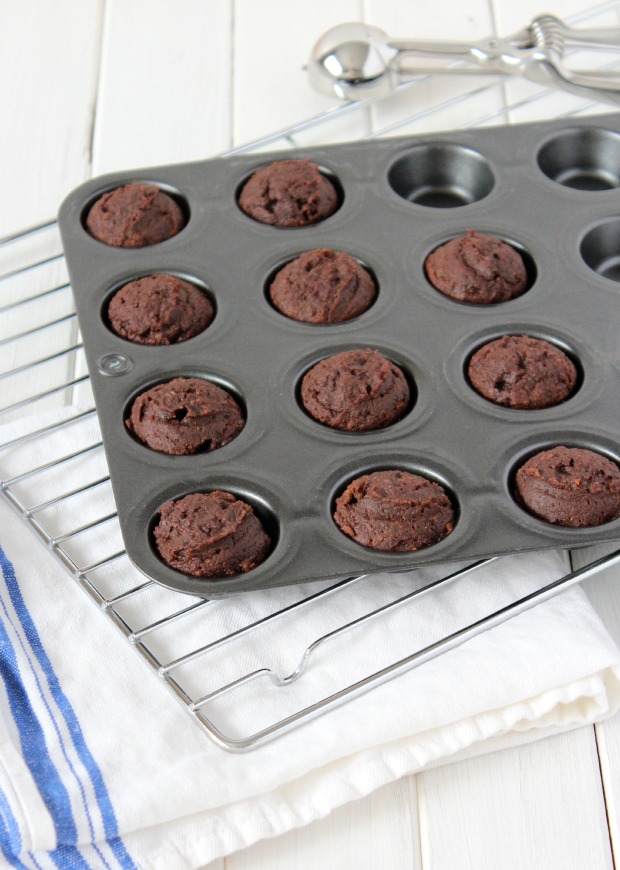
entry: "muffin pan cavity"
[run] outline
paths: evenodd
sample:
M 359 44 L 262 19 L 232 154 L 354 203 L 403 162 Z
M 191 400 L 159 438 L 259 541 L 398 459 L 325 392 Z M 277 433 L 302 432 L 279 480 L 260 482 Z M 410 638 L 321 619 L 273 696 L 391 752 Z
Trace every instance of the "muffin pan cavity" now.
M 170 588 L 178 589 L 178 577 L 183 575 L 185 588 L 180 591 L 194 591 L 194 594 L 200 594 L 201 586 L 205 581 L 205 577 L 197 576 L 191 571 L 183 573 L 169 565 L 170 550 L 175 554 L 175 547 L 166 547 L 156 531 L 162 528 L 162 520 L 167 511 L 183 505 L 184 501 L 203 496 L 214 497 L 219 495 L 230 501 L 237 501 L 250 508 L 251 522 L 255 525 L 254 532 L 261 536 L 263 546 L 250 547 L 258 557 L 255 565 L 239 572 L 239 576 L 244 576 L 248 573 L 256 570 L 265 571 L 265 565 L 277 549 L 280 537 L 280 526 L 277 515 L 265 498 L 244 487 L 237 486 L 233 483 L 205 488 L 191 492 L 183 492 L 170 498 L 158 505 L 158 509 L 153 513 L 148 524 L 147 557 L 157 568 L 162 583 Z M 226 550 L 227 538 L 234 537 L 235 529 L 227 529 L 228 534 L 215 534 L 211 545 L 205 549 L 205 555 L 211 549 L 216 558 L 220 555 L 220 550 Z M 174 520 L 170 525 L 175 526 Z
M 124 541 L 130 559 L 148 576 L 169 587 L 206 598 L 281 585 L 496 555 L 509 552 L 600 543 L 619 537 L 620 520 L 586 529 L 558 527 L 529 515 L 515 503 L 510 480 L 525 455 L 552 445 L 589 446 L 611 457 L 620 456 L 619 319 L 620 243 L 620 187 L 614 184 L 613 151 L 620 131 L 620 116 L 609 115 L 594 129 L 591 120 L 492 128 L 227 158 L 146 170 L 90 181 L 73 192 L 61 207 L 60 226 Z M 251 503 L 272 541 L 268 557 L 244 574 L 220 577 L 194 577 L 163 563 L 153 546 L 152 529 L 162 505 L 190 494 L 223 490 Z M 338 529 L 333 517 L 336 499 L 352 479 L 369 471 L 399 469 L 430 478 L 445 488 L 456 514 L 452 530 L 436 543 L 405 552 L 387 552 L 359 544 Z M 138 444 L 124 424 L 133 400 L 145 389 L 181 377 L 202 377 L 226 389 L 241 406 L 246 423 L 238 435 L 222 448 L 185 455 L 166 455 Z M 402 370 L 410 390 L 409 403 L 396 422 L 365 431 L 341 431 L 308 416 L 300 399 L 301 379 L 320 360 L 353 349 L 374 349 Z M 131 345 L 108 328 L 105 313 L 112 291 L 136 277 L 162 273 L 199 277 L 203 293 L 214 287 L 217 315 L 210 326 L 188 340 L 165 346 Z M 478 348 L 505 335 L 544 339 L 567 353 L 577 367 L 577 381 L 569 397 L 554 406 L 529 410 L 499 406 L 475 393 L 467 379 L 467 363 Z M 339 322 L 306 323 L 281 314 L 271 306 L 269 288 L 277 272 L 305 252 L 319 250 L 347 252 L 379 280 L 378 292 L 367 311 Z M 430 252 L 469 230 L 489 235 L 515 248 L 526 266 L 526 289 L 504 304 L 460 304 L 431 288 L 423 267 Z M 164 191 L 182 191 L 191 219 L 179 235 L 163 244 L 129 251 L 97 243 L 84 231 L 83 216 L 101 192 L 155 177 Z M 239 189 L 258 168 L 293 159 L 308 161 L 337 180 L 339 209 L 330 218 L 284 232 L 249 218 L 238 206 Z M 585 188 L 588 177 L 609 182 L 607 190 L 575 192 L 566 188 L 575 167 L 572 183 Z M 550 184 L 541 171 L 560 183 Z
M 325 247 L 304 252 L 273 269 L 264 288 L 268 302 L 280 315 L 302 323 L 313 325 L 330 326 L 341 324 L 361 316 L 375 304 L 378 293 L 378 285 L 373 271 L 364 263 L 343 251 L 336 251 Z
M 620 532 L 620 460 L 617 451 L 588 434 L 558 433 L 542 441 L 522 445 L 508 463 L 506 486 L 515 506 L 522 515 L 523 521 L 534 526 L 546 527 L 550 525 L 561 534 L 586 536 L 593 531 L 609 525 L 617 537 Z M 539 469 L 533 481 L 541 488 L 544 510 L 538 511 L 525 501 L 519 490 L 518 472 L 533 463 L 537 464 Z M 573 525 L 552 515 L 558 508 L 552 503 L 559 497 L 566 501 L 559 513 L 571 513 L 571 509 L 597 515 L 597 501 L 603 497 L 608 516 L 588 520 L 582 519 Z M 587 479 L 594 467 L 602 473 L 593 475 L 593 487 Z M 586 497 L 581 501 L 579 490 L 582 486 Z M 545 469 L 557 472 L 545 475 Z M 576 459 L 575 472 L 571 467 Z M 564 476 L 567 482 L 561 482 Z
M 417 392 L 413 376 L 380 348 L 349 347 L 328 353 L 311 363 L 300 375 L 295 388 L 297 402 L 304 414 L 315 423 L 326 426 L 331 430 L 356 435 L 379 431 L 399 422 L 410 412 L 416 401 Z
M 346 481 L 332 499 L 331 512 L 336 528 L 347 538 L 357 545 L 392 557 L 437 546 L 453 532 L 458 519 L 458 503 L 453 491 L 443 482 L 439 482 L 434 474 L 406 468 L 396 464 L 366 469 Z
M 261 224 L 281 229 L 300 229 L 325 221 L 338 211 L 344 199 L 343 189 L 333 173 L 311 161 L 291 155 L 289 159 L 282 159 L 254 168 L 237 188 L 236 200 L 239 208 L 247 217 Z
M 237 438 L 245 426 L 247 415 L 245 404 L 237 390 L 229 384 L 211 377 L 178 374 L 172 379 L 142 387 L 127 404 L 123 415 L 127 432 L 138 444 L 162 454 L 176 457 L 196 455 L 225 447 Z
M 157 274 L 141 274 L 121 282 L 109 292 L 101 309 L 101 316 L 104 323 L 111 332 L 131 343 L 153 346 L 172 345 L 191 339 L 212 325 L 217 313 L 215 297 L 201 280 L 165 270 Z
M 560 405 L 574 395 L 580 375 L 572 357 L 554 343 L 528 335 L 503 335 L 478 347 L 467 359 L 464 375 L 469 384 L 476 393 L 495 405 L 520 410 L 538 410 Z
M 620 186 L 620 135 L 615 131 L 587 127 L 564 130 L 552 136 L 541 148 L 537 155 L 538 166 L 547 177 L 558 184 L 581 191 L 603 191 L 612 190 Z
M 471 204 L 483 199 L 490 193 L 494 185 L 494 176 L 488 162 L 482 154 L 470 148 L 445 142 L 415 146 L 394 161 L 388 172 L 388 180 L 393 191 L 408 202 L 434 209 L 451 209 Z
M 530 290 L 536 280 L 537 272 L 535 261 L 531 254 L 520 244 L 499 236 L 495 233 L 468 228 L 436 245 L 424 259 L 424 273 L 427 281 L 434 290 L 458 304 L 475 305 L 497 305 L 512 301 Z
M 121 183 L 103 187 L 90 197 L 81 212 L 81 224 L 84 231 L 94 241 L 117 250 L 148 248 L 166 242 L 180 234 L 186 227 L 190 218 L 190 209 L 186 199 L 174 185 L 146 179 L 125 178 Z
M 581 243 L 581 254 L 586 265 L 600 276 L 615 282 L 620 282 L 620 217 L 611 217 L 597 223 L 584 236 Z

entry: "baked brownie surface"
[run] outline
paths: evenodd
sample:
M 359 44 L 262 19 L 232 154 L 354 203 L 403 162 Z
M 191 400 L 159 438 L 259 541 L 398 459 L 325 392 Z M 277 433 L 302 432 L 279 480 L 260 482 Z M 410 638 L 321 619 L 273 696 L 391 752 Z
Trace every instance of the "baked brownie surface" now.
M 428 279 L 437 290 L 456 300 L 472 304 L 488 304 L 505 302 L 522 294 L 527 288 L 527 274 L 523 260 L 519 253 L 509 245 L 499 239 L 468 229 L 465 235 L 451 240 L 431 253 L 427 258 L 425 266 Z
M 415 474 L 398 470 L 390 470 L 370 473 L 353 480 L 337 500 L 334 519 L 341 531 L 362 545 L 379 550 L 394 552 L 413 551 L 431 546 L 444 538 L 452 531 L 454 523 L 454 510 L 445 490 L 437 483 Z
M 193 454 L 199 450 L 206 452 L 214 450 L 227 444 L 237 436 L 244 426 L 244 419 L 237 403 L 225 390 L 208 381 L 197 378 L 177 378 L 167 383 L 160 384 L 142 394 L 135 399 L 126 425 L 137 438 L 153 450 L 173 455 Z
M 184 341 L 200 333 L 212 322 L 214 315 L 213 305 L 205 293 L 193 284 L 170 275 L 157 274 L 130 282 L 121 288 L 113 297 L 108 306 L 108 320 L 113 331 L 121 337 L 135 343 L 147 345 L 168 345 Z
M 276 162 L 258 169 L 244 185 L 239 198 L 239 206 L 248 216 L 261 223 L 282 227 L 300 227 L 321 221 L 331 216 L 338 209 L 338 196 L 335 188 L 331 181 L 320 173 L 318 167 L 307 160 L 287 160 Z
M 588 449 L 558 446 L 532 456 L 516 473 L 516 499 L 537 517 L 550 523 L 574 528 L 598 526 L 620 517 L 620 468 L 608 458 Z
M 467 372 L 470 383 L 478 393 L 491 402 L 517 409 L 533 409 L 546 408 L 561 403 L 573 392 L 577 379 L 576 367 L 565 353 L 546 341 L 525 336 L 510 336 L 506 335 L 478 349 L 471 358 Z
M 381 355 L 377 349 L 355 349 L 330 356 L 316 364 L 302 379 L 301 396 L 303 405 L 310 415 L 318 421 L 333 428 L 350 431 L 363 431 L 383 428 L 400 419 L 407 409 L 410 397 L 409 385 L 401 369 Z
M 179 233 L 185 224 L 184 215 L 179 205 L 171 197 L 160 190 L 157 186 L 138 183 L 132 183 L 106 193 L 96 201 L 89 211 L 86 221 L 87 230 L 94 237 L 105 244 L 121 247 L 140 247 L 152 245 L 166 240 Z
M 163 561 L 175 570 L 198 577 L 221 577 L 232 576 L 252 570 L 266 558 L 271 542 L 250 505 L 227 492 L 214 491 L 209 493 L 195 493 L 167 503 L 161 508 L 159 520 L 153 531 L 157 549 Z
M 370 274 L 352 256 L 325 248 L 304 253 L 281 269 L 274 278 L 269 291 L 272 303 L 283 315 L 298 321 L 319 324 L 340 323 L 360 315 L 372 305 L 376 296 L 376 287 Z

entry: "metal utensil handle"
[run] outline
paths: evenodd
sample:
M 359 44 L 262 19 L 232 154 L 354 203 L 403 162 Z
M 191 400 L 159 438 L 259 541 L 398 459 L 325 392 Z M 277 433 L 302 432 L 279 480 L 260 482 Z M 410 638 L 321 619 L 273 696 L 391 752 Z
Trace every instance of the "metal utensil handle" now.
M 311 83 L 317 90 L 349 100 L 384 95 L 412 77 L 430 73 L 519 75 L 525 78 L 611 103 L 620 103 L 620 76 L 606 71 L 599 75 L 596 70 L 570 70 L 564 63 L 566 48 L 620 49 L 620 28 L 577 29 L 569 26 L 553 15 L 542 15 L 532 20 L 526 27 L 507 38 L 491 38 L 472 43 L 410 40 L 391 37 L 378 28 L 358 22 L 340 25 L 326 32 L 315 45 L 308 66 Z M 426 60 L 435 61 L 432 65 L 419 63 Z

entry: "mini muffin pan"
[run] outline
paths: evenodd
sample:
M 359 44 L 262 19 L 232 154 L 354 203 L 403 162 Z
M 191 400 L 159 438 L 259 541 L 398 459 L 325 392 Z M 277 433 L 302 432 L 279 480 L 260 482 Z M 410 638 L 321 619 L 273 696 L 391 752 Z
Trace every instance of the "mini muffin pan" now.
M 60 211 L 60 225 L 127 554 L 141 571 L 167 587 L 205 597 L 364 572 L 400 570 L 434 562 L 471 559 L 527 549 L 572 547 L 620 538 L 620 519 L 592 529 L 559 528 L 532 517 L 517 505 L 512 490 L 515 469 L 532 454 L 557 444 L 591 448 L 620 463 L 620 114 L 580 120 L 449 133 L 219 159 L 109 175 L 84 184 L 70 195 Z M 257 569 L 231 578 L 203 579 L 178 573 L 161 562 L 153 546 L 152 531 L 160 505 L 187 493 L 224 489 L 251 503 L 272 539 L 271 553 Z M 362 547 L 339 531 L 332 519 L 334 500 L 352 479 L 371 470 L 402 468 L 439 481 L 452 498 L 457 516 L 453 532 L 434 546 L 411 553 L 385 553 Z M 321 358 L 353 347 L 375 347 L 401 367 L 412 385 L 413 405 L 398 423 L 379 431 L 347 434 L 312 421 L 299 404 L 299 383 L 304 373 Z M 230 444 L 212 452 L 180 457 L 158 454 L 134 440 L 124 424 L 134 397 L 150 387 L 178 376 L 202 376 L 229 390 L 246 412 L 246 427 Z M 465 374 L 469 357 L 480 346 L 504 334 L 524 334 L 548 340 L 566 351 L 578 366 L 579 380 L 575 393 L 560 406 L 534 411 L 512 410 L 489 403 L 470 388 Z M 347 252 L 368 267 L 379 285 L 375 304 L 355 320 L 327 326 L 305 325 L 282 316 L 269 302 L 268 285 L 276 270 L 303 252 L 324 247 Z M 156 273 L 174 274 L 206 289 L 216 306 L 215 320 L 201 335 L 177 345 L 157 347 L 135 345 L 114 335 L 106 323 L 106 307 L 115 290 L 131 280 Z M 530 279 L 524 295 L 503 304 L 474 306 L 456 302 L 434 290 L 425 276 L 424 264 L 429 252 L 470 228 L 503 239 L 523 253 Z M 236 200 L 243 182 L 259 165 L 300 157 L 310 159 L 337 182 L 341 208 L 328 220 L 303 228 L 283 229 L 255 222 L 240 211 Z M 102 193 L 132 181 L 154 183 L 181 201 L 188 225 L 173 239 L 142 249 L 113 248 L 94 240 L 83 227 L 88 208 Z

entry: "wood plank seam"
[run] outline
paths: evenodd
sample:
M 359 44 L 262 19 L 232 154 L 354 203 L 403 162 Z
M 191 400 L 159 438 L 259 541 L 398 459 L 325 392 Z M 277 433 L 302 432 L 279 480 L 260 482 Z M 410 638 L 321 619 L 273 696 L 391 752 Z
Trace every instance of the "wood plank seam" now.
M 96 25 L 98 37 L 96 44 L 96 58 L 95 65 L 96 71 L 93 83 L 93 102 L 91 107 L 88 140 L 87 165 L 86 177 L 92 177 L 95 133 L 101 76 L 105 21 L 105 13 L 107 6 L 106 0 L 99 0 Z M 78 373 L 78 365 L 79 353 L 69 355 L 67 362 L 67 368 L 68 380 L 74 380 Z M 77 400 L 79 385 L 66 391 L 64 403 L 66 407 L 71 407 Z M 79 339 L 79 327 L 76 319 L 70 326 L 70 345 L 78 344 Z
M 601 756 L 601 749 L 599 743 L 598 725 L 594 724 L 593 728 L 601 785 L 601 790 L 607 826 L 609 841 L 611 858 L 614 870 L 617 868 L 614 839 L 612 832 L 612 827 L 608 802 L 608 797 L 605 778 L 604 767 Z M 576 570 L 575 561 L 573 557 L 573 550 L 568 551 L 570 571 Z
M 94 148 L 94 141 L 97 116 L 97 109 L 99 101 L 99 93 L 101 78 L 103 47 L 105 22 L 106 0 L 100 0 L 97 24 L 97 28 L 99 36 L 97 46 L 96 69 L 96 73 L 94 81 L 94 98 L 91 112 L 89 136 L 88 139 L 88 162 L 89 170 L 88 175 L 92 177 L 92 171 Z
M 601 748 L 599 744 L 599 730 L 596 723 L 593 728 L 601 781 L 601 787 L 610 844 L 611 857 L 614 869 L 616 870 L 617 866 L 615 850 L 615 839 L 612 820 L 610 813 L 606 783 L 605 765 L 602 758 Z

